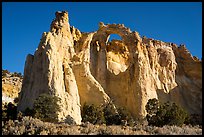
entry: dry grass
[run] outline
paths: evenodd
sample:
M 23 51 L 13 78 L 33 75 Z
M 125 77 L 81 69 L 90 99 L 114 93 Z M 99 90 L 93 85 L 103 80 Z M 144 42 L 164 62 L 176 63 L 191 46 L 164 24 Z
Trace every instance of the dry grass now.
M 36 119 L 29 117 L 22 117 L 24 118 L 20 121 L 17 120 L 13 121 L 2 122 L 2 135 L 202 135 L 202 127 L 200 126 L 183 125 L 182 127 L 172 126 L 157 127 L 145 125 L 137 124 L 139 125 L 131 127 L 129 126 L 122 126 L 114 125 L 110 126 L 102 125 L 95 125 L 88 123 L 83 123 L 79 126 L 80 125 L 69 125 L 65 123 L 61 123 L 55 124 L 53 123 L 43 122 L 38 119 Z

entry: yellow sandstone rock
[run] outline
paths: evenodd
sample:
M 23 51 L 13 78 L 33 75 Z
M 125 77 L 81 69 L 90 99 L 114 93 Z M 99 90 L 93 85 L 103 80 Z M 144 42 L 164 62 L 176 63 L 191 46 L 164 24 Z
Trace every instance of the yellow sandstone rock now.
M 152 98 L 158 98 L 160 102 L 174 101 L 186 109 L 190 113 L 202 114 L 202 61 L 192 56 L 184 46 L 179 47 L 172 43 L 168 43 L 144 37 L 142 39 L 138 32 L 133 32 L 128 28 L 121 24 L 105 24 L 100 21 L 98 31 L 89 33 L 83 33 L 74 27 L 70 27 L 67 12 L 56 12 L 56 19 L 52 22 L 50 32 L 43 34 L 41 41 L 34 55 L 28 55 L 26 61 L 25 65 L 23 85 L 20 95 L 20 102 L 17 110 L 25 110 L 27 106 L 32 108 L 34 100 L 42 93 L 48 93 L 59 97 L 63 100 L 60 103 L 62 110 L 59 114 L 59 120 L 65 120 L 68 114 L 72 117 L 78 125 L 81 123 L 81 110 L 84 103 L 93 104 L 98 104 L 105 103 L 112 100 L 114 104 L 125 108 L 130 111 L 134 118 L 140 118 L 146 116 L 145 106 L 148 100 Z M 123 39 L 109 41 L 110 34 L 118 34 Z

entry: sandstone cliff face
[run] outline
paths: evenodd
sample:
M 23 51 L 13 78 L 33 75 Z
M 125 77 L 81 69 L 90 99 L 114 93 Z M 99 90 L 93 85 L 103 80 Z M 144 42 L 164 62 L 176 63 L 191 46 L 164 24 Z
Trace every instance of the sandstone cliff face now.
M 51 94 L 57 96 L 61 98 L 61 102 L 59 102 L 62 111 L 59 114 L 59 120 L 65 120 L 68 115 L 74 118 L 75 122 L 79 125 L 81 121 L 80 104 L 78 90 L 74 74 L 70 64 L 71 60 L 70 60 L 73 56 L 75 54 L 73 44 L 73 39 L 70 31 L 70 27 L 68 21 L 68 12 L 56 12 L 56 19 L 52 22 L 50 32 L 43 34 L 41 41 L 34 55 L 28 55 L 26 60 L 24 73 L 24 77 L 22 89 L 20 96 L 20 101 L 18 106 L 18 110 L 24 111 L 28 107 L 32 108 L 35 99 L 42 93 L 46 93 Z
M 177 103 L 187 109 L 189 113 L 193 113 L 202 114 L 202 68 L 201 66 L 202 62 L 191 55 L 184 46 L 177 47 L 177 45 L 143 37 L 142 39 L 138 32 L 131 31 L 122 24 L 107 24 L 99 23 L 99 27 L 98 31 L 89 33 L 82 33 L 77 29 L 68 25 L 68 12 L 56 12 L 56 19 L 52 22 L 50 32 L 43 34 L 41 41 L 34 55 L 28 55 L 25 64 L 24 77 L 22 89 L 20 96 L 19 110 L 25 110 L 27 106 L 32 108 L 34 100 L 42 93 L 49 93 L 58 96 L 62 99 L 61 106 L 62 110 L 59 114 L 59 119 L 64 120 L 68 114 L 75 119 L 76 123 L 80 124 L 81 118 L 80 111 L 84 103 L 93 104 L 98 104 L 105 103 L 111 100 L 117 105 L 125 108 L 130 111 L 136 119 L 146 115 L 145 106 L 149 98 L 157 98 L 162 102 L 169 100 Z M 111 34 L 118 34 L 123 40 L 116 40 L 108 41 Z
M 178 85 L 177 87 L 173 89 L 169 96 L 170 96 L 170 100 L 176 102 L 184 107 L 188 112 L 197 114 L 202 115 L 202 61 L 198 60 L 197 58 L 192 56 L 183 44 L 179 47 L 173 47 L 173 48 L 176 58 L 177 63 L 178 63 L 176 71 L 176 82 Z

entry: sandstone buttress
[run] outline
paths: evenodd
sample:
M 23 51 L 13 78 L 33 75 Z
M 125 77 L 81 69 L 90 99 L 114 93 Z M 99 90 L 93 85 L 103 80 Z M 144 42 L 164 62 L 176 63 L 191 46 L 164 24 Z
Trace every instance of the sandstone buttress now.
M 85 103 L 92 104 L 98 104 L 105 103 L 111 100 L 117 105 L 125 108 L 130 111 L 134 118 L 139 118 L 146 115 L 145 106 L 149 98 L 157 98 L 162 102 L 167 101 L 174 101 L 186 109 L 190 113 L 194 113 L 202 115 L 202 61 L 192 56 L 184 46 L 178 46 L 172 43 L 168 43 L 144 37 L 140 37 L 139 33 L 131 30 L 122 24 L 109 24 L 99 23 L 99 28 L 96 32 L 86 33 L 82 33 L 77 29 L 69 25 L 68 13 L 64 11 L 62 12 L 56 12 L 56 17 L 51 24 L 50 32 L 44 32 L 37 50 L 34 55 L 29 54 L 27 57 L 24 70 L 24 76 L 18 109 L 22 111 L 28 107 L 32 108 L 34 100 L 42 93 L 46 93 L 60 97 L 62 101 L 58 102 L 61 106 L 62 110 L 59 114 L 59 120 L 63 122 L 69 114 L 74 119 L 77 124 L 81 124 L 81 109 Z M 111 34 L 118 34 L 123 40 L 113 40 L 109 43 L 108 39 Z

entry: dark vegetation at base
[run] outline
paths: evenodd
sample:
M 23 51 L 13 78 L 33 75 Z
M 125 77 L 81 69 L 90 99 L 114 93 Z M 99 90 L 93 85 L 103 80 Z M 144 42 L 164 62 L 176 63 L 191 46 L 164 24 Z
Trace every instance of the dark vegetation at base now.
M 110 101 L 109 103 L 98 106 L 97 106 L 93 104 L 90 105 L 84 104 L 82 111 L 82 122 L 87 122 L 87 121 L 93 124 L 98 124 L 115 125 L 127 125 L 132 126 L 136 123 L 135 122 L 133 118 L 129 112 L 125 109 L 121 107 L 114 107 L 114 106 Z
M 58 97 L 49 95 L 47 94 L 41 94 L 34 102 L 34 104 L 33 109 L 27 108 L 26 109 L 24 112 L 17 112 L 17 98 L 14 104 L 10 102 L 8 104 L 4 104 L 2 108 L 2 121 L 15 120 L 19 120 L 24 116 L 30 116 L 34 118 L 37 118 L 45 122 L 58 122 L 58 117 L 57 112 L 60 111 L 60 106 L 56 103 L 60 100 Z
M 60 101 L 60 98 L 59 97 L 46 94 L 41 94 L 34 102 L 33 110 L 34 114 L 31 113 L 34 117 L 46 122 L 58 122 L 58 116 L 57 112 L 61 111 L 60 110 L 60 107 L 58 103 L 56 102 Z
M 147 120 L 149 125 L 161 127 L 165 125 L 171 125 L 182 126 L 183 124 L 200 125 L 202 124 L 201 118 L 202 120 L 202 118 L 195 114 L 193 114 L 189 116 L 187 112 L 175 103 L 165 102 L 167 103 L 161 104 L 160 104 L 158 100 L 155 98 L 153 99 L 149 99 L 146 105 L 146 110 L 148 114 L 147 113 L 146 118 Z
M 57 102 L 58 98 L 46 94 L 42 94 L 36 100 L 34 104 L 34 108 L 32 109 L 27 108 L 24 112 L 17 112 L 17 102 L 13 104 L 11 102 L 2 106 L 2 120 L 3 128 L 5 131 L 3 134 L 11 133 L 5 129 L 13 126 L 15 122 L 20 123 L 18 122 L 23 122 L 22 120 L 27 118 L 27 123 L 31 122 L 32 116 L 35 120 L 40 121 L 41 125 L 47 122 L 49 122 L 57 124 L 57 115 L 56 113 L 59 109 L 59 107 L 56 102 Z M 166 125 L 172 125 L 181 126 L 184 124 L 193 125 L 193 126 L 197 125 L 201 125 L 200 118 L 198 115 L 194 115 L 188 116 L 186 112 L 181 108 L 174 103 L 167 102 L 163 104 L 159 104 L 158 100 L 154 99 L 150 99 L 146 106 L 147 113 L 146 120 L 148 121 L 148 125 L 151 126 L 163 127 Z M 112 126 L 116 125 L 134 127 L 140 125 L 138 121 L 134 120 L 129 112 L 123 108 L 119 107 L 114 108 L 112 103 L 107 103 L 107 104 L 99 106 L 84 104 L 82 111 L 82 126 L 84 125 L 83 123 L 88 123 L 96 125 L 101 125 L 101 126 L 105 125 L 107 126 L 112 125 Z M 35 129 L 33 126 L 33 131 L 27 132 L 27 131 L 22 134 L 37 134 L 41 133 L 42 127 L 39 129 Z M 20 134 L 15 132 L 19 132 L 21 131 L 17 131 L 10 134 Z M 53 103 L 47 103 L 47 101 L 51 102 Z M 44 129 L 42 131 L 44 134 Z

